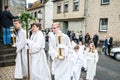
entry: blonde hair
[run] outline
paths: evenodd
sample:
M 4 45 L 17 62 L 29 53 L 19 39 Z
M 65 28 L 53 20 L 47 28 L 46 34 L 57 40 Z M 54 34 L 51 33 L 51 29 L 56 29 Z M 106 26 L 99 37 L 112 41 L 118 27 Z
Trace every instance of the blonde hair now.
M 56 26 L 60 27 L 60 22 L 55 22 L 51 25 L 58 25 Z
M 90 52 L 94 53 L 96 49 L 94 43 L 92 41 L 89 45 L 89 52 Z M 92 49 L 91 46 L 90 45 L 92 45 Z

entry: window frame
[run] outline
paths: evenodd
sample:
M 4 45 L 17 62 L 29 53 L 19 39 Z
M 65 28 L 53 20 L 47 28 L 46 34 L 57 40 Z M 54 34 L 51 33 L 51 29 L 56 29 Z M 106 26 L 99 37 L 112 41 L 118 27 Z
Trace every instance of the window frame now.
M 109 1 L 109 2 L 103 2 L 103 0 L 101 0 L 101 5 L 106 5 L 110 4 L 110 1 L 110 0 Z
M 79 2 L 81 1 L 77 0 L 78 2 L 77 1 L 78 5 L 78 9 L 75 9 L 75 0 L 73 0 L 73 11 L 79 11 L 79 6 L 80 8 Z
M 64 12 L 69 12 L 69 5 L 69 1 L 65 1 L 67 2 L 64 2 Z M 66 11 L 65 8 L 65 4 L 67 4 L 68 5 L 68 9 Z
M 60 14 L 62 11 L 61 12 L 62 7 L 61 3 L 59 3 L 58 2 L 57 7 L 56 11 L 57 9 L 57 14 Z M 58 7 L 59 5 L 61 9 L 60 10 L 60 11 L 58 11 Z
M 108 31 L 108 18 L 100 18 L 99 23 L 99 32 L 107 32 Z M 107 21 L 106 30 L 101 29 L 102 25 L 102 22 L 100 22 L 104 19 L 107 19 Z

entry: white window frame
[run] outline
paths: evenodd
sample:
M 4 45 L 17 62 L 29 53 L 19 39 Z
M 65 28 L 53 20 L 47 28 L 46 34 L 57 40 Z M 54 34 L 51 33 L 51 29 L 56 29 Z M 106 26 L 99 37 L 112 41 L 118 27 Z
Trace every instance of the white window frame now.
M 107 2 L 102 2 L 105 0 L 101 0 L 101 4 L 104 5 L 111 3 L 110 2 L 110 0 Z
M 108 18 L 100 18 L 99 29 L 100 32 L 107 32 L 108 28 Z M 104 20 L 107 19 L 107 22 L 104 26 L 103 24 L 103 20 Z M 105 28 L 106 26 L 106 30 Z

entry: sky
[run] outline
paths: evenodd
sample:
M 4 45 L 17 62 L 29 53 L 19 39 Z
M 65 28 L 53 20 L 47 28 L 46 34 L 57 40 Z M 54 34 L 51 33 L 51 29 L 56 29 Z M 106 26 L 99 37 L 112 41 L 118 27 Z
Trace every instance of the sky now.
M 32 3 L 38 0 L 27 0 L 27 3 Z

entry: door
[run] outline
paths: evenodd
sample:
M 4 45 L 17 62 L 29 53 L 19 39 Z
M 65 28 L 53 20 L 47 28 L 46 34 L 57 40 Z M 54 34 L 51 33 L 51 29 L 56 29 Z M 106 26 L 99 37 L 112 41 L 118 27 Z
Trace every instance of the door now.
M 68 21 L 64 21 L 63 24 L 63 30 L 62 30 L 65 34 L 67 32 L 68 28 Z

